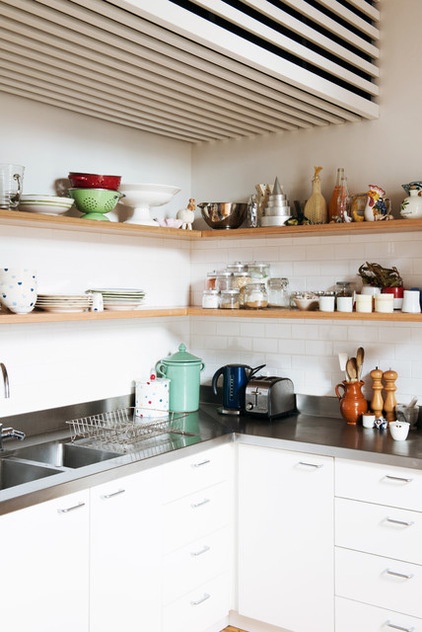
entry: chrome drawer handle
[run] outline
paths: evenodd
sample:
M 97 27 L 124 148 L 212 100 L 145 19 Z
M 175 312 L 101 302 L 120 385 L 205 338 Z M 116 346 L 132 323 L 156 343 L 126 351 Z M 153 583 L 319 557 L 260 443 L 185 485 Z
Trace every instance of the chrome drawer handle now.
M 101 495 L 101 498 L 105 500 L 109 499 L 121 494 L 125 493 L 126 490 L 124 489 L 120 489 L 113 492 L 107 494 Z
M 210 596 L 208 593 L 204 593 L 203 597 L 198 600 L 194 601 L 191 601 L 191 605 L 193 606 L 197 606 L 204 602 L 210 598 Z
M 76 505 L 65 508 L 57 509 L 58 513 L 68 513 L 77 509 L 81 508 L 85 506 L 85 502 L 81 502 L 77 504 Z
M 386 522 L 403 526 L 408 527 L 412 526 L 415 523 L 412 521 L 405 521 L 392 518 L 388 517 L 385 518 Z
M 210 502 L 210 499 L 206 498 L 201 501 L 197 503 L 191 503 L 191 507 L 194 509 L 198 508 Z
M 409 579 L 413 578 L 413 574 L 406 574 L 393 571 L 387 568 L 385 572 L 389 575 L 397 577 L 408 580 Z
M 198 468 L 208 464 L 211 462 L 208 458 L 207 460 L 204 460 L 204 461 L 192 464 L 191 467 L 196 468 Z
M 310 463 L 310 462 L 299 461 L 298 464 L 299 465 L 313 468 L 318 469 L 323 467 L 323 464 Z
M 387 621 L 386 624 L 386 626 L 395 630 L 398 630 L 402 632 L 414 632 L 415 628 L 413 626 L 411 627 L 405 627 L 397 625 L 394 624 L 389 621 Z
M 385 478 L 391 480 L 407 483 L 409 483 L 413 481 L 413 479 L 411 478 L 399 477 L 391 475 L 385 475 Z
M 202 550 L 192 552 L 189 554 L 193 557 L 197 557 L 200 556 L 209 551 L 210 551 L 210 547 L 206 545 L 201 549 Z

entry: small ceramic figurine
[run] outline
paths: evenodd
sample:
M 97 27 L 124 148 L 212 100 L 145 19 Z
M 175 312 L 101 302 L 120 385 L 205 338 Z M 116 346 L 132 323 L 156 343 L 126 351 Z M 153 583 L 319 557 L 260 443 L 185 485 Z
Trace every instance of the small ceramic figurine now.
M 190 198 L 188 203 L 187 208 L 179 210 L 177 214 L 177 218 L 183 222 L 181 226 L 182 229 L 192 230 L 192 224 L 194 220 L 195 214 L 194 212 L 196 207 L 196 203 L 194 198 Z
M 418 218 L 422 217 L 422 182 L 410 182 L 412 183 L 401 185 L 406 192 L 408 197 L 405 198 L 401 204 L 400 213 L 403 218 Z
M 389 218 L 388 213 L 387 206 L 384 199 L 385 195 L 385 191 L 377 185 L 373 185 L 369 184 L 370 189 L 367 194 L 367 200 L 364 212 L 365 221 L 375 221 Z

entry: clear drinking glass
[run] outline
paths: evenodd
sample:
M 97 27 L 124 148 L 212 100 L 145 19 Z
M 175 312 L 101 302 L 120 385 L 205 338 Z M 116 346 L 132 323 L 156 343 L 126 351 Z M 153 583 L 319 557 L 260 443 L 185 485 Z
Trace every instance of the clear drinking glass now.
M 22 190 L 24 172 L 24 168 L 22 165 L 18 165 L 6 163 L 0 163 L 0 209 L 13 209 L 17 207 L 19 203 Z

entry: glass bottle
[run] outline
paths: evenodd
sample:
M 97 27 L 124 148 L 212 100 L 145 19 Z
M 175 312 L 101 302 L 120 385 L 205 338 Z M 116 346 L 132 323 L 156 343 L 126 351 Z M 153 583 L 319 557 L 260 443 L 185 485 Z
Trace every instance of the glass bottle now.
M 344 168 L 337 168 L 336 182 L 329 202 L 328 213 L 328 222 L 339 221 L 340 214 L 339 213 L 339 202 L 341 199 L 340 195 L 342 186 L 342 182 L 344 178 Z

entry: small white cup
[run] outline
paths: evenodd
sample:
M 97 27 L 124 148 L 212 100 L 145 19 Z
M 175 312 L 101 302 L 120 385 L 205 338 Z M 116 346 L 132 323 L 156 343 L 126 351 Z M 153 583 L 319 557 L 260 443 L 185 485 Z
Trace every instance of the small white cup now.
M 25 314 L 30 312 L 34 309 L 37 298 L 37 280 L 36 271 L 25 268 L 5 267 L 0 269 L 0 302 L 12 312 L 18 314 Z
M 335 302 L 335 296 L 333 295 L 323 295 L 319 297 L 319 310 L 323 312 L 334 312 Z
M 402 312 L 411 313 L 421 313 L 420 300 L 420 290 L 404 290 L 402 308 Z
M 393 440 L 398 441 L 403 441 L 407 438 L 409 431 L 410 427 L 410 423 L 406 422 L 398 421 L 394 421 L 389 423 L 389 430 Z
M 351 296 L 338 296 L 336 299 L 336 308 L 338 312 L 352 312 L 353 310 L 353 297 Z
M 375 416 L 376 415 L 372 414 L 367 413 L 369 414 L 363 414 L 362 417 L 362 424 L 364 428 L 370 429 L 374 428 L 375 422 Z
M 375 296 L 375 311 L 379 313 L 393 313 L 394 309 L 394 296 L 391 294 L 379 294 Z
M 356 311 L 362 313 L 371 313 L 373 309 L 373 299 L 372 295 L 366 294 L 356 294 Z

